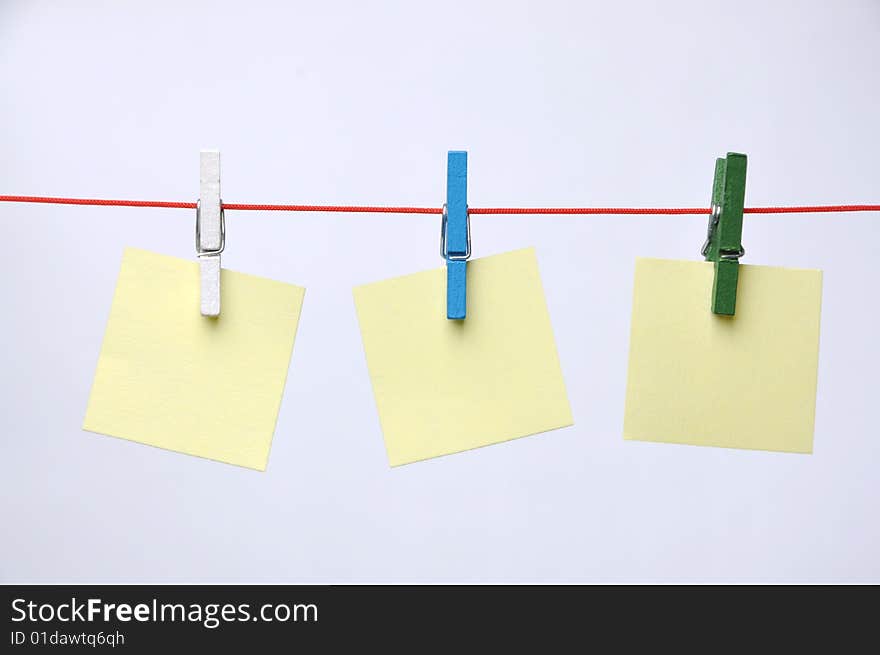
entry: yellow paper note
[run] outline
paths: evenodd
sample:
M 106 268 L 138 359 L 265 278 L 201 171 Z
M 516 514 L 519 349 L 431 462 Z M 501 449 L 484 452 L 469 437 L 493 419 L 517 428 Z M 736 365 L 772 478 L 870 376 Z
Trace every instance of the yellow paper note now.
M 538 269 L 534 248 L 469 261 L 467 268 L 467 317 L 463 322 L 446 319 L 446 271 L 441 268 L 358 287 L 353 292 L 369 369 L 390 464 L 394 466 L 492 444 L 573 424 Z
M 130 248 L 125 251 L 83 427 L 84 429 L 167 449 L 265 471 L 304 295 L 304 288 L 226 270 L 221 273 L 221 317 L 205 318 L 199 312 L 199 278 L 198 263 Z
M 817 378 L 822 271 L 747 265 L 740 265 L 735 317 L 714 316 L 709 307 L 715 267 L 712 263 L 638 258 L 636 265 L 624 431 L 625 439 L 804 453 L 812 453 Z

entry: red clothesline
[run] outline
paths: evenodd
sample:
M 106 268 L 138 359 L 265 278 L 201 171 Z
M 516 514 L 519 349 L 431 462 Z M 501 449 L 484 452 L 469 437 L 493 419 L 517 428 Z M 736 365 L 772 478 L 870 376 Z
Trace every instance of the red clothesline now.
M 526 208 L 510 207 L 497 207 L 487 208 L 471 207 L 469 213 L 475 215 L 688 215 L 710 214 L 710 208 L 662 208 L 591 207 Z M 321 212 L 411 214 L 442 214 L 442 208 L 438 207 L 335 205 L 254 204 L 250 203 L 223 203 L 223 208 L 230 210 L 262 211 Z M 15 202 L 72 205 L 141 207 L 196 209 L 196 202 L 76 198 L 6 195 L 0 195 L 0 202 Z M 743 213 L 766 214 L 851 212 L 880 211 L 880 204 L 849 204 L 838 205 L 747 207 Z

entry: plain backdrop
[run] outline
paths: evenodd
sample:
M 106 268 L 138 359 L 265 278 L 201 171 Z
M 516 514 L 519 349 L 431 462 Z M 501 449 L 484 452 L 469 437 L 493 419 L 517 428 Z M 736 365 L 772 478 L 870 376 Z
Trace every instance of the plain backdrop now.
M 744 262 L 825 270 L 814 455 L 807 456 L 623 441 L 622 436 L 634 257 L 698 258 L 706 227 L 705 216 L 474 217 L 475 257 L 535 245 L 574 418 L 574 427 L 396 469 L 388 466 L 352 300 L 352 286 L 440 266 L 437 217 L 229 212 L 225 267 L 306 286 L 306 297 L 267 472 L 259 473 L 80 430 L 124 245 L 193 259 L 193 210 L 22 205 L 1 205 L 0 516 L 0 579 L 4 582 L 430 582 L 879 581 L 880 571 L 877 286 L 878 213 L 746 217 Z M 198 150 L 210 146 L 222 150 L 222 197 L 229 202 L 442 204 L 447 149 L 469 150 L 471 206 L 708 206 L 715 157 L 732 150 L 749 154 L 747 205 L 880 202 L 877 65 L 880 61 L 880 2 L 835 2 L 311 2 L 50 2 L 2 0 L 0 15 L 0 193 L 194 201 L 198 192 Z

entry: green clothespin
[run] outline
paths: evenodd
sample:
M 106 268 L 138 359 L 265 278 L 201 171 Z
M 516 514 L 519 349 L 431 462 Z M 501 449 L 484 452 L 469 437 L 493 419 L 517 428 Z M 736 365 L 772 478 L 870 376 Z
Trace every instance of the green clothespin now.
M 746 155 L 728 152 L 726 158 L 717 158 L 716 163 L 712 197 L 712 214 L 710 218 L 707 238 L 701 252 L 705 259 L 715 263 L 715 271 L 711 307 L 713 313 L 731 316 L 735 314 L 739 259 L 744 255 L 745 251 L 742 245 L 742 230 L 747 159 Z

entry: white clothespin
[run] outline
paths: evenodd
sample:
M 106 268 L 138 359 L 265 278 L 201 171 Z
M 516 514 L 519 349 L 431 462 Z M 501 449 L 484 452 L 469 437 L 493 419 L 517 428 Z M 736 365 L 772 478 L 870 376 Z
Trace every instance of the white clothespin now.
M 225 246 L 225 220 L 220 197 L 220 153 L 216 150 L 201 150 L 200 155 L 200 189 L 196 220 L 196 252 L 199 260 L 200 278 L 200 311 L 203 316 L 217 317 L 220 313 L 220 286 L 221 254 Z

